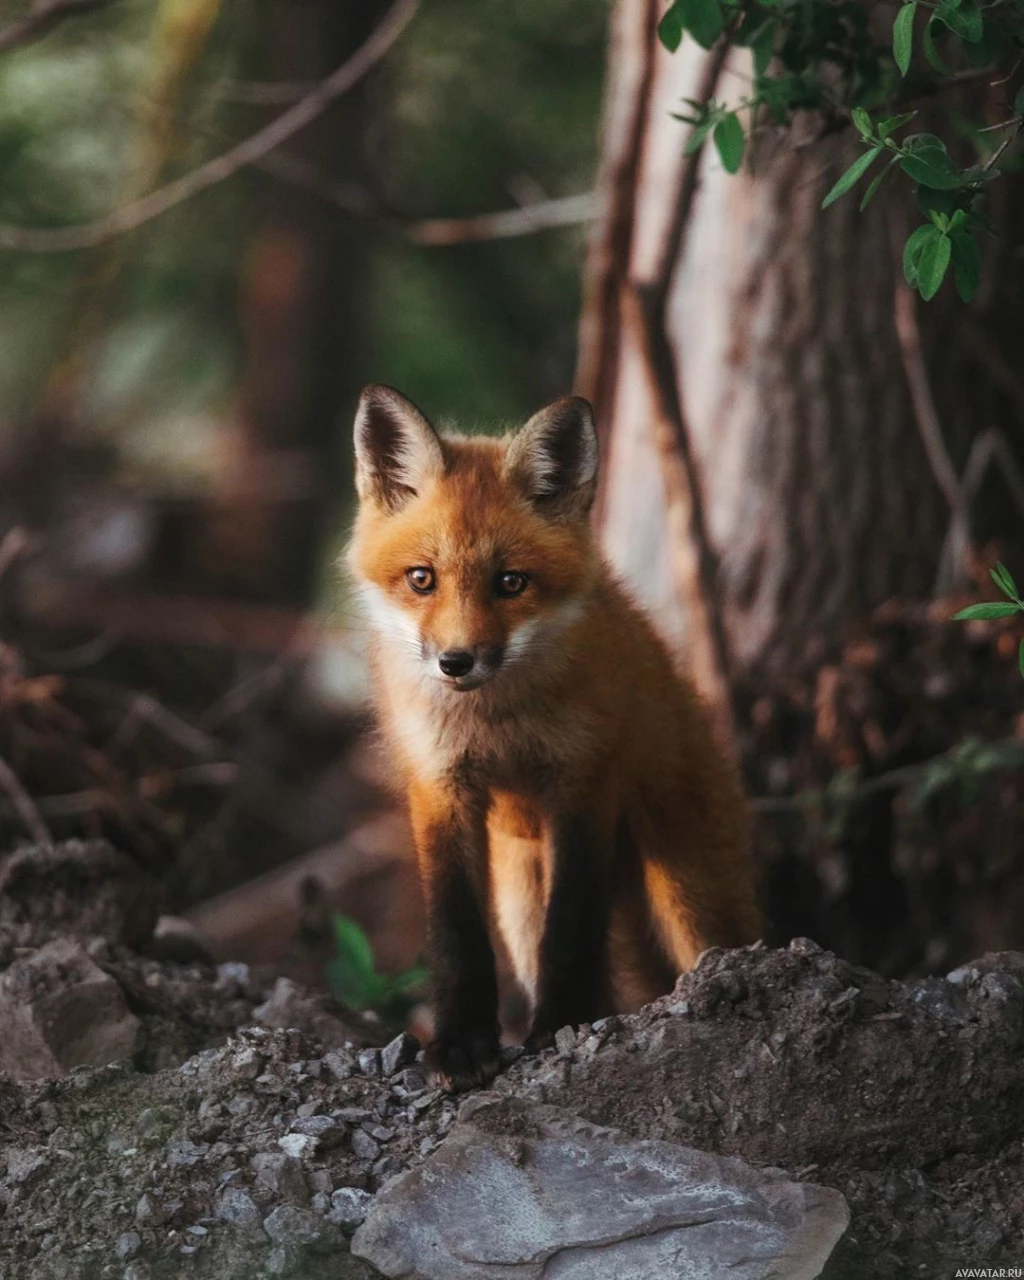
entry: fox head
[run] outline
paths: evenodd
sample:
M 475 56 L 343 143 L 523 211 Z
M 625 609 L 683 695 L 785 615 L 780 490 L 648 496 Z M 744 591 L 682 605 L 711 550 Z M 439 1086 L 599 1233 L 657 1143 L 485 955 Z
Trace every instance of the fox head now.
M 348 560 L 382 645 L 384 671 L 392 662 L 444 689 L 463 692 L 543 669 L 563 656 L 566 632 L 580 619 L 585 593 L 597 573 L 597 554 L 587 521 L 596 485 L 597 443 L 590 405 L 578 397 L 561 398 L 532 417 L 520 430 L 500 439 L 439 434 L 409 400 L 390 388 L 374 385 L 363 390 L 355 422 L 356 483 L 360 501 Z

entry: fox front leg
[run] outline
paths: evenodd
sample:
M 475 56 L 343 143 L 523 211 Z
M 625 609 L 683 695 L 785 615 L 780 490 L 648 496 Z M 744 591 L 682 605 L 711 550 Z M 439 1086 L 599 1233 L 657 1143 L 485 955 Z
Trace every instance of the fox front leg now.
M 610 1012 L 608 936 L 609 930 L 608 859 L 592 820 L 576 815 L 555 819 L 550 831 L 550 854 L 552 861 L 552 882 L 540 948 L 536 1004 L 528 1044 L 538 1048 L 548 1044 L 559 1027 L 592 1021 Z
M 427 909 L 428 950 L 432 974 L 435 1015 L 435 1037 L 426 1051 L 426 1066 L 431 1079 L 451 1093 L 488 1083 L 497 1072 L 499 1047 L 496 966 L 485 915 L 486 828 L 480 807 L 462 803 L 438 811 L 435 798 L 418 805 L 413 797 L 413 818 Z

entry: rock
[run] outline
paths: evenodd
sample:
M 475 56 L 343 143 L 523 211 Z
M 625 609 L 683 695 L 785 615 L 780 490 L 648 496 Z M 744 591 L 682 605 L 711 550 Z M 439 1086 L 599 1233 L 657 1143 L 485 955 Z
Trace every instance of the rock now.
M 135 1054 L 141 1023 L 128 1009 L 118 983 L 95 964 L 79 943 L 63 938 L 43 946 L 31 956 L 14 962 L 0 977 L 0 1071 L 20 1080 L 67 1074 L 73 1067 L 102 1065 Z
M 351 1187 L 342 1187 L 335 1191 L 331 1197 L 331 1206 L 326 1219 L 349 1233 L 355 1231 L 365 1220 L 369 1207 L 374 1197 L 364 1190 Z
M 317 1152 L 318 1141 L 315 1136 L 299 1133 L 290 1133 L 278 1139 L 278 1144 L 287 1155 L 300 1159 L 312 1157 Z
M 352 1053 L 341 1050 L 334 1050 L 324 1055 L 322 1062 L 324 1067 L 334 1079 L 339 1080 L 351 1078 L 354 1073 L 353 1058 Z
M 220 1220 L 231 1224 L 248 1234 L 262 1234 L 262 1220 L 258 1206 L 246 1192 L 236 1187 L 227 1187 L 222 1192 L 216 1205 L 216 1215 Z
M 575 1047 L 577 1038 L 574 1028 L 570 1026 L 564 1026 L 555 1033 L 554 1040 L 555 1046 L 559 1053 L 566 1055 L 570 1054 Z
M 359 1129 L 353 1132 L 351 1140 L 352 1151 L 356 1156 L 365 1161 L 373 1161 L 380 1155 L 379 1146 L 375 1139 L 363 1130 Z
M 385 1076 L 390 1077 L 407 1067 L 411 1067 L 415 1062 L 420 1046 L 418 1039 L 410 1034 L 402 1033 L 386 1045 L 381 1051 L 381 1068 Z
M 342 1239 L 339 1229 L 332 1223 L 319 1217 L 309 1210 L 287 1205 L 274 1210 L 263 1222 L 263 1230 L 276 1243 L 291 1247 L 303 1247 L 324 1251 L 340 1244 Z
M 179 916 L 163 915 L 158 917 L 148 949 L 149 954 L 164 962 L 187 965 L 198 964 L 210 966 L 214 964 L 213 947 L 192 922 Z
M 138 1232 L 132 1231 L 121 1235 L 115 1243 L 115 1253 L 119 1259 L 126 1261 L 134 1257 L 141 1247 L 142 1241 Z
M 27 846 L 8 856 L 0 868 L 0 929 L 11 930 L 17 946 L 40 946 L 58 937 L 101 937 L 110 942 L 140 947 L 150 939 L 157 919 L 160 886 L 133 859 L 104 840 L 70 840 L 50 846 Z
M 364 1076 L 375 1077 L 381 1075 L 381 1051 L 375 1048 L 368 1048 L 360 1051 L 357 1056 L 357 1061 L 360 1073 Z
M 251 1165 L 258 1181 L 274 1194 L 296 1205 L 305 1206 L 309 1201 L 309 1192 L 303 1169 L 299 1160 L 290 1154 L 271 1152 L 263 1152 L 252 1156 Z
M 391 1277 L 408 1276 L 423 1280 L 493 1280 L 494 1276 L 568 1280 L 694 1280 L 727 1274 L 737 1280 L 815 1280 L 849 1223 L 849 1210 L 839 1191 L 792 1181 L 778 1169 L 757 1169 L 736 1158 L 727 1158 L 662 1141 L 629 1139 L 617 1131 L 587 1124 L 562 1109 L 505 1099 L 481 1108 L 456 1125 L 446 1143 L 420 1167 L 400 1175 L 378 1194 L 352 1241 L 352 1251 Z
M 327 1049 L 338 1049 L 353 1037 L 360 1037 L 360 1032 L 348 1026 L 328 1008 L 329 999 L 326 995 L 309 993 L 290 979 L 283 977 L 277 980 L 268 1000 L 254 1010 L 254 1017 L 265 1026 L 284 1029 L 296 1028 L 314 1037 Z

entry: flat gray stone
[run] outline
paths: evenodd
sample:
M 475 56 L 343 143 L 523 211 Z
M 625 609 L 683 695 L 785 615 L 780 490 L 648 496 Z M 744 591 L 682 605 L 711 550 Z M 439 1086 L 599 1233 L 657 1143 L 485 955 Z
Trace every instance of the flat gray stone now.
M 431 1280 L 722 1280 L 815 1280 L 849 1223 L 849 1210 L 840 1192 L 813 1184 L 793 1182 L 779 1169 L 757 1169 L 738 1159 L 721 1157 L 664 1141 L 632 1140 L 615 1130 L 593 1126 L 562 1109 L 505 1098 L 464 1113 L 443 1146 L 420 1166 L 397 1176 L 378 1193 L 352 1242 L 352 1251 L 390 1277 Z

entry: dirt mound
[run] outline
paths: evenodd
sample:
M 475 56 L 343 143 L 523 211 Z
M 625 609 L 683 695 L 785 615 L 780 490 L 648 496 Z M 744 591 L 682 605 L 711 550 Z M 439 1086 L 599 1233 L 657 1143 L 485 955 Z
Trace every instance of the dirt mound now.
M 826 1273 L 835 1280 L 902 1280 L 909 1275 L 941 1276 L 960 1266 L 1020 1266 L 1024 1223 L 1024 956 L 991 956 L 944 979 L 891 983 L 800 940 L 786 950 L 710 951 L 672 995 L 636 1015 L 560 1032 L 554 1050 L 513 1062 L 493 1092 L 557 1106 L 638 1139 L 668 1141 L 785 1168 L 791 1177 L 837 1188 L 849 1201 L 853 1220 Z M 308 1033 L 253 1027 L 236 1031 L 226 1042 L 146 1075 L 125 1062 L 45 1081 L 0 1084 L 0 1120 L 6 1136 L 0 1252 L 9 1280 L 115 1277 L 365 1277 L 374 1273 L 348 1254 L 347 1242 L 382 1183 L 435 1151 L 455 1121 L 458 1102 L 428 1089 L 408 1039 L 387 1048 L 325 1047 Z

